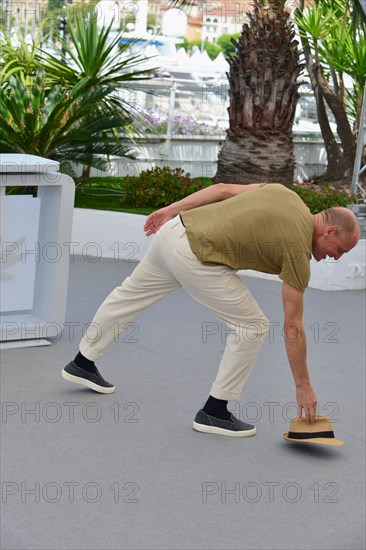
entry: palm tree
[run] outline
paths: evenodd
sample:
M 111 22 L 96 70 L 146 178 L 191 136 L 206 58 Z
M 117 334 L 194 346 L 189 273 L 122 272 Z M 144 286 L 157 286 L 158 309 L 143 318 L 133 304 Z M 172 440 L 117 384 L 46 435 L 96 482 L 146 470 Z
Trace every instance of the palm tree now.
M 284 10 L 285 1 L 275 0 L 267 2 L 260 0 L 254 0 L 255 9 L 249 16 L 249 24 L 244 25 L 240 38 L 234 42 L 236 53 L 229 61 L 230 66 L 229 79 L 229 127 L 225 141 L 219 155 L 217 172 L 214 181 L 245 184 L 256 182 L 278 182 L 290 186 L 293 182 L 295 163 L 293 150 L 292 127 L 298 98 L 299 76 L 303 67 L 299 60 L 298 43 L 294 38 L 294 31 L 289 19 L 289 13 Z
M 348 0 L 317 0 L 314 5 L 305 9 L 303 0 L 301 0 L 296 19 L 301 38 L 308 72 L 316 101 L 318 118 L 327 154 L 327 168 L 325 177 L 331 179 L 333 183 L 342 182 L 350 178 L 352 174 L 356 148 L 356 137 L 360 120 L 366 73 L 366 16 L 357 0 L 352 1 Z M 325 108 L 327 103 L 336 121 L 337 129 L 337 136 L 332 132 Z M 343 74 L 348 74 L 353 80 L 353 90 L 351 94 L 345 89 Z M 355 124 L 351 122 L 353 117 Z
M 40 51 L 38 58 L 47 73 L 49 80 L 57 83 L 62 82 L 66 87 L 78 83 L 87 76 L 93 84 L 113 86 L 116 91 L 121 89 L 125 83 L 136 82 L 150 78 L 150 70 L 135 70 L 144 58 L 140 55 L 128 55 L 129 43 L 121 43 L 122 31 L 117 32 L 113 38 L 111 31 L 113 21 L 107 26 L 98 27 L 98 13 L 91 8 L 87 11 L 83 10 L 74 12 L 74 19 L 69 19 L 68 28 L 71 44 L 61 38 L 60 40 L 65 59 L 51 53 Z M 127 113 L 131 111 L 131 105 L 115 94 L 109 99 Z
M 138 108 L 128 101 L 129 93 L 125 99 L 124 85 L 150 78 L 151 70 L 136 70 L 142 59 L 140 55 L 128 55 L 129 43 L 121 44 L 122 31 L 111 38 L 112 21 L 109 26 L 98 26 L 98 12 L 92 7 L 87 11 L 76 11 L 74 18 L 69 20 L 68 30 L 72 46 L 65 40 L 61 39 L 62 50 L 68 62 L 50 53 L 41 52 L 38 58 L 45 69 L 51 82 L 62 82 L 66 88 L 82 81 L 87 78 L 91 86 L 108 86 L 113 92 L 104 97 L 96 107 L 101 117 L 109 116 L 112 111 L 118 115 L 124 114 L 124 122 L 123 131 L 125 138 L 132 140 L 135 133 L 134 122 L 143 116 Z M 90 164 L 85 164 L 83 170 L 82 181 L 86 183 L 90 174 Z M 93 146 L 90 142 L 88 147 L 90 156 L 93 156 Z
M 125 83 L 138 82 L 149 77 L 150 70 L 135 70 L 142 57 L 128 54 L 128 45 L 119 46 L 121 33 L 111 38 L 111 25 L 99 27 L 97 15 L 92 6 L 89 11 L 75 12 L 73 20 L 69 19 L 68 28 L 73 44 L 72 48 L 66 41 L 61 40 L 62 49 L 67 59 L 60 59 L 59 55 L 44 51 L 40 35 L 29 45 L 19 36 L 20 47 L 14 47 L 9 39 L 0 44 L 1 69 L 0 74 L 0 109 L 7 122 L 1 130 L 0 151 L 19 151 L 66 159 L 69 152 L 72 160 L 84 164 L 83 181 L 87 181 L 91 166 L 106 169 L 109 163 L 99 155 L 128 156 L 123 142 L 132 142 L 136 119 L 142 116 L 137 108 L 129 102 L 130 87 L 127 94 L 123 94 Z M 42 123 L 51 134 L 48 142 L 42 128 Z M 53 108 L 60 116 L 53 119 L 48 117 Z M 71 117 L 67 115 L 67 108 L 71 108 Z M 75 139 L 76 149 L 70 143 Z M 33 133 L 35 140 L 28 139 Z M 39 87 L 42 81 L 43 90 Z M 80 95 L 80 89 L 85 96 Z M 101 133 L 97 135 L 98 127 Z
M 291 27 L 283 10 L 285 1 L 267 1 L 254 0 L 255 12 L 250 17 L 251 27 L 245 25 L 239 41 L 235 43 L 238 52 L 230 61 L 230 105 L 229 109 L 230 125 L 227 136 L 219 156 L 219 163 L 215 181 L 246 183 L 253 181 L 292 181 L 294 161 L 292 152 L 291 129 L 297 98 L 297 78 L 301 71 L 297 58 L 297 50 Z M 297 22 L 300 29 L 302 45 L 307 69 L 316 100 L 318 119 L 327 152 L 327 176 L 335 183 L 338 178 L 350 178 L 354 161 L 356 137 L 361 111 L 366 72 L 366 11 L 365 0 L 314 0 L 307 4 L 311 6 L 309 13 L 319 12 L 317 29 L 324 40 L 319 47 L 315 30 L 303 16 L 305 0 L 299 0 Z M 326 110 L 326 102 L 336 119 L 341 148 L 331 129 Z M 348 95 L 343 83 L 343 73 L 349 74 L 354 80 L 354 91 Z M 195 0 L 171 0 L 171 5 L 190 8 Z M 350 113 L 355 119 L 355 127 L 351 129 L 348 117 Z
M 18 74 L 10 77 L 7 88 L 0 87 L 0 118 L 2 122 L 0 129 L 0 151 L 5 152 L 33 154 L 60 161 L 65 172 L 70 172 L 70 163 L 84 163 L 102 170 L 106 168 L 107 161 L 104 156 L 127 154 L 115 130 L 125 124 L 124 113 L 118 113 L 113 109 L 108 113 L 105 108 L 103 114 L 97 111 L 95 106 L 104 102 L 112 91 L 111 87 L 91 86 L 87 78 L 73 87 L 66 93 L 62 85 L 53 85 L 46 94 L 46 76 L 43 69 L 37 69 L 32 86 L 27 86 Z M 90 155 L 89 144 L 94 154 Z

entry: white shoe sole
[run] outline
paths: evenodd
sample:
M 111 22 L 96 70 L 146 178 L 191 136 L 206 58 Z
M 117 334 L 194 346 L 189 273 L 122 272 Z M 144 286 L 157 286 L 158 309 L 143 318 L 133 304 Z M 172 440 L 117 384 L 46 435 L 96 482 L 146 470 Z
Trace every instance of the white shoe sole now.
M 66 380 L 70 382 L 85 386 L 97 392 L 105 394 L 109 394 L 115 392 L 115 388 L 114 386 L 110 388 L 99 386 L 96 384 L 88 380 L 72 375 L 68 373 L 64 370 L 62 370 L 62 377 Z
M 245 437 L 254 436 L 256 433 L 256 428 L 250 429 L 251 430 L 236 431 L 228 430 L 226 429 L 208 425 L 201 424 L 194 421 L 193 424 L 193 428 L 197 431 L 201 432 L 206 433 L 221 435 L 233 437 Z

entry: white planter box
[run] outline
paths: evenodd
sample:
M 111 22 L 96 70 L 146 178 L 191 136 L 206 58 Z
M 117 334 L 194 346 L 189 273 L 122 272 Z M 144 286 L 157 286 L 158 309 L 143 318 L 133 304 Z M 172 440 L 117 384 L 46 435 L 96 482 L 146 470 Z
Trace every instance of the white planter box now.
M 7 294 L 5 305 L 0 314 L 0 342 L 6 342 L 18 340 L 24 341 L 31 340 L 35 342 L 44 339 L 57 337 L 61 332 L 65 317 L 69 268 L 69 246 L 71 233 L 75 184 L 70 177 L 59 172 L 59 163 L 32 155 L 10 154 L 0 154 L 1 208 L 2 212 L 1 249 L 4 290 Z M 26 201 L 40 205 L 33 208 L 33 220 L 24 221 L 21 217 L 25 214 L 17 210 L 15 214 L 8 210 L 9 204 L 17 199 L 16 195 L 9 200 L 5 195 L 6 186 L 37 186 L 37 199 L 27 198 Z M 28 272 L 29 280 L 25 280 L 22 266 Z M 15 215 L 16 220 L 10 218 Z M 15 220 L 15 227 L 11 227 Z
M 34 290 L 37 261 L 37 252 L 34 247 L 38 240 L 38 235 L 40 212 L 40 198 L 35 198 L 29 195 L 2 196 L 1 213 L 1 274 L 0 301 L 2 313 L 14 311 L 31 310 L 34 304 Z

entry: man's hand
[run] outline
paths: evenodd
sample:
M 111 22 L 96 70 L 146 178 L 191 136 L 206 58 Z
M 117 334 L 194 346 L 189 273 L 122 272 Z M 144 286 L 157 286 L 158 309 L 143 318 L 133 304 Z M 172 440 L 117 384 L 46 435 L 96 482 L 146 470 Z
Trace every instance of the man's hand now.
M 302 418 L 302 412 L 304 409 L 306 419 L 308 423 L 314 423 L 315 419 L 317 404 L 317 398 L 310 384 L 305 385 L 296 387 L 296 398 L 298 406 L 298 419 Z
M 155 211 L 148 216 L 146 220 L 144 225 L 144 229 L 146 236 L 150 236 L 150 235 L 155 233 L 159 230 L 162 225 L 171 219 L 176 215 L 172 208 L 168 206 Z

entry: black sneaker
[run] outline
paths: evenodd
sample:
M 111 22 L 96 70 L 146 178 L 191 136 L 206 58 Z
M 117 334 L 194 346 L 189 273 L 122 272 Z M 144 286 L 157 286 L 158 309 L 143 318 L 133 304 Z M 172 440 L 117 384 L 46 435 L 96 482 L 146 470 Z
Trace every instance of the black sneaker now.
M 78 384 L 85 386 L 97 392 L 102 393 L 113 393 L 115 390 L 115 386 L 105 380 L 99 372 L 97 368 L 95 373 L 91 373 L 85 370 L 78 366 L 72 361 L 62 370 L 62 377 L 66 380 Z
M 231 415 L 230 419 L 224 420 L 208 415 L 201 409 L 197 414 L 193 423 L 193 428 L 200 432 L 223 435 L 237 437 L 255 436 L 256 430 L 255 426 L 242 421 Z

